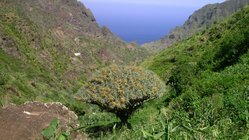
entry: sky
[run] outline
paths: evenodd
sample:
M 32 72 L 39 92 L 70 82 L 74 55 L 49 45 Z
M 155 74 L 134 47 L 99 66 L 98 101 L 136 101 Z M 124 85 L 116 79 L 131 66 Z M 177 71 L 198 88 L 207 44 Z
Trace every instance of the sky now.
M 97 21 L 100 26 L 106 26 L 116 35 L 127 42 L 136 42 L 140 44 L 153 41 L 158 40 L 167 34 L 173 29 L 177 26 L 183 25 L 184 23 L 192 13 L 207 4 L 218 3 L 225 1 L 226 0 L 80 0 L 84 5 L 92 11 Z

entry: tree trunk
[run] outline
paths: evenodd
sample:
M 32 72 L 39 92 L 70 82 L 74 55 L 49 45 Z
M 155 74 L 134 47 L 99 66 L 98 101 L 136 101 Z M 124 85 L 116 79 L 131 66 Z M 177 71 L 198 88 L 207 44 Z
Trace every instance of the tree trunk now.
M 131 125 L 128 121 L 129 118 L 131 114 L 129 114 L 129 113 L 125 111 L 120 111 L 122 112 L 118 112 L 116 115 L 121 121 L 122 125 L 128 126 L 126 127 L 130 129 L 131 129 Z

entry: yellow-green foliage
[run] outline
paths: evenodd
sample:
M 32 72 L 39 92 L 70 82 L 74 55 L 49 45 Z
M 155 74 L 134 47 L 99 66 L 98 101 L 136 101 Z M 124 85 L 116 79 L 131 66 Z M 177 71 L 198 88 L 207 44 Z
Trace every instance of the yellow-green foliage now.
M 140 105 L 145 101 L 149 99 L 155 98 L 164 92 L 164 85 L 158 77 L 157 75 L 150 71 L 134 66 L 122 66 L 113 65 L 104 68 L 97 72 L 95 76 L 88 82 L 84 89 L 84 95 L 88 101 L 96 104 L 105 109 L 109 110 L 124 110 L 134 108 Z

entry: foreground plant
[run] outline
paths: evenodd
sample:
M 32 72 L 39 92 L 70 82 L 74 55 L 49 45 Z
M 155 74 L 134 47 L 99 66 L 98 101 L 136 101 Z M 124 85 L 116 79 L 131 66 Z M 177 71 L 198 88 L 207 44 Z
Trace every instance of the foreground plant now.
M 70 133 L 68 132 L 61 132 L 59 128 L 58 127 L 60 122 L 59 119 L 55 118 L 51 121 L 51 122 L 49 126 L 47 128 L 43 129 L 41 133 L 45 140 L 57 140 L 55 139 L 62 140 L 68 140 L 72 139 L 70 137 Z
M 85 86 L 81 92 L 87 102 L 98 105 L 102 109 L 116 114 L 116 116 L 120 119 L 123 124 L 127 124 L 127 121 L 129 118 L 144 102 L 157 97 L 163 93 L 165 88 L 164 85 L 158 77 L 157 75 L 150 71 L 142 69 L 143 68 L 132 66 L 122 66 L 113 65 L 104 68 L 97 72 L 95 76 L 90 80 L 88 82 Z

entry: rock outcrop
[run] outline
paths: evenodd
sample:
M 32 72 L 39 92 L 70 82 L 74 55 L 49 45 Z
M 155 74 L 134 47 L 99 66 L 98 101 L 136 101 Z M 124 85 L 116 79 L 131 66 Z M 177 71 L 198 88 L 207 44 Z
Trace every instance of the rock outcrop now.
M 77 120 L 77 115 L 66 107 L 60 103 L 47 103 L 33 102 L 29 102 L 19 106 L 15 105 L 11 105 L 4 108 L 0 109 L 0 139 L 7 140 L 28 140 L 43 139 L 41 133 L 43 129 L 48 127 L 53 119 L 56 118 L 60 120 L 59 129 L 65 131 L 70 127 L 78 128 L 79 124 Z M 84 140 L 88 138 L 77 132 L 71 135 L 75 139 Z

